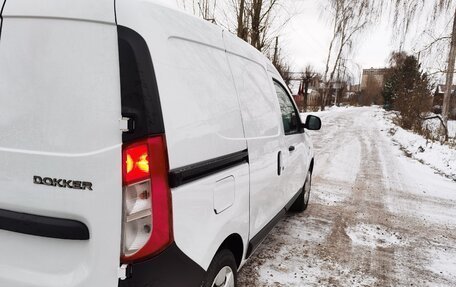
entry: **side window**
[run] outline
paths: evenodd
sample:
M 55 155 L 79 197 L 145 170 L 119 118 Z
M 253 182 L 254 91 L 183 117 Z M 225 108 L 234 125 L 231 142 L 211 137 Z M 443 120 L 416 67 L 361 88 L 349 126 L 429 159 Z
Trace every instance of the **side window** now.
M 293 134 L 299 132 L 299 116 L 288 94 L 284 88 L 278 83 L 274 81 L 274 84 L 279 102 L 281 111 L 284 128 L 285 135 Z

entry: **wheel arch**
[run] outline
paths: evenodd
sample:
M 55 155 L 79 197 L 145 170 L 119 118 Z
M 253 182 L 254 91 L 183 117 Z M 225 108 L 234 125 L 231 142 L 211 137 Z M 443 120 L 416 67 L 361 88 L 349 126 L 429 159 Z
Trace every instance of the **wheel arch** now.
M 222 251 L 220 250 L 226 249 L 232 252 L 235 258 L 237 267 L 239 268 L 242 261 L 243 254 L 244 250 L 242 237 L 238 234 L 234 233 L 230 235 L 223 241 L 217 252 Z

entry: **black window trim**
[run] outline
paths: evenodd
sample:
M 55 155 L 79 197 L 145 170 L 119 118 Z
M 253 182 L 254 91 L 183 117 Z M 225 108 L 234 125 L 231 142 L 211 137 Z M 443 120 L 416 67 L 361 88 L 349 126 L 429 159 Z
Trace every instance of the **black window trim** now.
M 300 117 L 300 114 L 292 97 L 288 91 L 288 89 L 284 87 L 284 85 L 278 80 L 274 78 L 272 78 L 273 82 L 274 83 L 278 84 L 285 92 L 291 102 L 296 113 L 298 118 L 298 127 L 297 131 L 289 132 L 291 133 L 286 133 L 284 128 L 284 135 L 287 136 L 295 135 L 304 133 L 304 128 L 302 128 L 303 124 Z
M 122 116 L 132 120 L 129 124 L 132 128 L 127 132 L 123 132 L 122 137 L 123 142 L 125 143 L 140 139 L 149 136 L 164 134 L 165 130 L 157 81 L 152 59 L 147 42 L 139 33 L 125 26 L 117 25 L 118 35 L 119 62 L 120 72 L 121 102 L 121 108 Z

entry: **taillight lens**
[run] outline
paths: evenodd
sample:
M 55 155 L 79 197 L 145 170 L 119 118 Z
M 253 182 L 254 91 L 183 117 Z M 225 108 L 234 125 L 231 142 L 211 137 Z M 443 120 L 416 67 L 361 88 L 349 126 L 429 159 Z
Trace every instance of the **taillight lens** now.
M 122 246 L 122 262 L 129 262 L 135 261 L 149 257 L 161 251 L 169 245 L 172 241 L 171 199 L 167 176 L 168 172 L 167 154 L 164 136 L 158 136 L 123 146 L 123 223 Z
M 125 183 L 129 183 L 136 182 L 143 179 L 148 179 L 150 175 L 149 162 L 149 155 L 148 148 L 147 144 L 141 144 L 136 146 L 132 146 L 125 151 Z

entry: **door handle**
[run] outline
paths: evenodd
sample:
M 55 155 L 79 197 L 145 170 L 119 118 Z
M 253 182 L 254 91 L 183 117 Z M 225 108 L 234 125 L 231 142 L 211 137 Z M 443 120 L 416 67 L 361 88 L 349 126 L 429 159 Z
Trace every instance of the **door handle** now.
M 295 151 L 295 146 L 290 146 L 289 149 L 290 152 Z
M 281 156 L 281 151 L 279 151 L 277 157 L 277 172 L 278 176 L 280 176 L 282 171 Z

